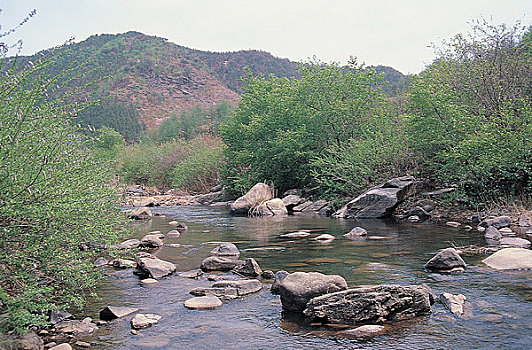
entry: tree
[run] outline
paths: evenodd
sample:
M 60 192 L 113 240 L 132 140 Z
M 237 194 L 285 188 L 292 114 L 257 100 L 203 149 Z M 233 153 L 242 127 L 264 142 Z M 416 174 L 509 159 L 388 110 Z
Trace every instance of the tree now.
M 7 319 L 1 321 L 1 327 L 21 331 L 33 324 L 46 324 L 46 310 L 82 306 L 86 292 L 93 288 L 100 274 L 92 265 L 92 260 L 97 252 L 93 249 L 81 249 L 85 247 L 102 247 L 116 240 L 121 231 L 122 223 L 117 193 L 109 187 L 110 176 L 108 164 L 99 162 L 94 158 L 86 140 L 71 124 L 70 120 L 80 107 L 69 103 L 72 99 L 68 93 L 58 94 L 62 86 L 57 86 L 66 76 L 75 74 L 75 69 L 63 72 L 58 76 L 47 76 L 44 72 L 52 62 L 50 58 L 44 57 L 20 68 L 6 66 L 5 58 L 0 60 L 3 70 L 0 80 L 0 287 L 1 313 L 7 315 Z

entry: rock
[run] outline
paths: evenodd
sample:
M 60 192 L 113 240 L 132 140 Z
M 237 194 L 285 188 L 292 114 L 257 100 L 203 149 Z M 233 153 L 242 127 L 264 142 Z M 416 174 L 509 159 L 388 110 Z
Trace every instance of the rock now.
M 499 242 L 500 245 L 505 247 L 520 248 L 529 248 L 531 247 L 531 243 L 529 240 L 521 238 L 513 237 L 503 237 Z
M 188 226 L 186 224 L 182 223 L 178 223 L 175 225 L 175 229 L 182 233 L 188 231 Z
M 464 228 L 464 230 L 469 231 L 471 231 L 473 227 L 469 225 L 465 225 Z
M 48 349 L 49 350 L 72 350 L 72 348 L 70 344 L 66 343 L 61 343 L 63 344 L 56 345 Z
M 61 333 L 73 334 L 86 333 L 90 333 L 96 330 L 97 326 L 92 323 L 92 319 L 88 317 L 81 321 L 77 320 L 67 320 L 59 322 L 55 327 L 56 332 Z
M 367 235 L 367 231 L 363 228 L 359 227 L 355 227 L 350 231 L 342 236 L 347 237 L 356 237 L 365 236 Z
M 313 298 L 321 295 L 347 289 L 347 284 L 344 278 L 338 275 L 325 275 L 315 272 L 304 273 L 306 272 L 297 272 L 285 275 L 282 271 L 277 273 L 271 289 L 272 293 L 280 294 L 282 304 L 285 309 L 299 312 L 304 310 L 308 301 Z
M 502 228 L 503 227 L 507 227 L 511 225 L 512 221 L 512 219 L 508 216 L 500 216 L 493 218 L 485 219 L 479 223 L 479 226 L 487 228 L 487 227 L 492 226 L 498 229 Z
M 216 185 L 210 189 L 210 191 L 211 193 L 216 192 L 222 191 L 224 188 L 223 184 L 218 184 Z
M 488 228 L 486 228 L 484 232 L 484 236 L 486 239 L 493 240 L 499 240 L 502 238 L 502 234 L 500 233 L 498 229 L 492 226 L 488 226 Z
M 103 320 L 108 321 L 119 318 L 123 317 L 130 314 L 138 311 L 138 308 L 124 307 L 112 306 L 108 306 L 99 311 L 99 316 L 101 320 Z
M 323 207 L 318 211 L 318 215 L 322 216 L 326 216 L 327 217 L 331 216 L 334 212 L 333 208 L 328 205 L 327 205 Z
M 292 211 L 295 212 L 301 212 L 311 205 L 313 204 L 313 202 L 309 200 L 306 201 L 292 208 Z
M 129 239 L 119 244 L 118 247 L 120 249 L 132 249 L 136 248 L 140 245 L 140 241 L 137 239 Z
M 532 251 L 528 249 L 520 248 L 504 248 L 486 258 L 482 262 L 492 268 L 498 270 L 511 270 L 528 269 L 532 269 Z
M 164 244 L 160 238 L 155 235 L 145 235 L 140 241 L 140 247 L 151 248 L 159 248 L 163 246 Z
M 236 288 L 228 288 L 230 287 L 224 288 L 213 287 L 207 288 L 199 287 L 190 291 L 190 294 L 196 296 L 215 296 L 221 299 L 226 301 L 231 300 L 238 298 L 238 292 Z
M 261 204 L 266 202 L 273 198 L 273 192 L 271 188 L 267 184 L 263 183 L 257 183 L 243 196 L 239 198 L 231 205 L 230 214 L 233 215 L 248 215 L 253 208 L 255 208 Z
M 454 248 L 446 248 L 439 252 L 425 264 L 425 268 L 431 271 L 440 272 L 448 272 L 453 269 L 457 268 L 461 268 L 465 269 L 467 265 Z
M 420 284 L 420 286 L 424 288 L 425 288 L 429 296 L 429 300 L 431 305 L 433 305 L 438 299 L 438 297 L 432 289 L 431 287 L 424 283 Z
M 218 297 L 210 295 L 208 296 L 207 296 L 196 297 L 189 299 L 184 302 L 184 306 L 190 309 L 213 309 L 222 305 L 222 302 Z
M 140 280 L 141 283 L 145 285 L 153 285 L 158 284 L 158 280 L 151 278 L 148 278 Z
M 42 339 L 33 332 L 26 332 L 22 337 L 22 338 L 15 340 L 13 349 L 18 350 L 43 350 L 44 348 L 44 344 Z M 1 342 L 0 345 L 2 345 Z
M 512 229 L 508 227 L 503 227 L 505 228 L 502 228 L 498 231 L 504 236 L 513 236 L 517 234 L 512 230 Z M 492 227 L 494 226 L 489 226 Z
M 226 257 L 211 256 L 203 260 L 200 268 L 204 271 L 229 271 L 239 265 L 243 264 L 244 262 L 240 260 L 231 259 Z
M 325 323 L 354 324 L 372 322 L 378 323 L 389 320 L 393 321 L 407 319 L 430 313 L 431 309 L 429 294 L 425 288 L 421 286 L 378 285 L 380 286 L 367 287 L 345 290 L 312 298 L 303 313 L 312 320 L 319 320 Z
M 313 202 L 302 210 L 304 212 L 317 212 L 329 204 L 326 200 L 319 200 L 314 202 Z
M 167 233 L 167 237 L 172 238 L 179 238 L 181 234 L 178 230 L 172 230 Z
M 378 325 L 365 325 L 356 328 L 340 332 L 342 333 L 340 334 L 349 335 L 360 337 L 374 335 L 378 333 L 380 333 L 384 331 L 384 326 Z
M 262 279 L 273 280 L 275 278 L 275 274 L 270 270 L 266 270 L 262 272 L 261 277 Z
M 416 206 L 404 215 L 403 217 L 409 219 L 410 223 L 411 222 L 410 218 L 417 215 L 418 219 L 416 222 L 421 222 L 426 221 L 431 218 L 431 215 L 423 208 L 419 206 Z
M 414 204 L 414 208 L 419 207 L 425 211 L 427 213 L 429 213 L 434 210 L 436 206 L 436 202 L 432 200 L 428 199 L 421 199 Z
M 478 226 L 477 229 L 478 232 L 485 232 L 486 230 L 486 228 L 484 227 Z
M 315 240 L 322 241 L 331 241 L 335 239 L 335 237 L 329 234 L 323 234 L 314 238 Z
M 94 262 L 94 266 L 97 267 L 102 267 L 108 265 L 109 262 L 104 258 L 102 257 L 98 257 Z
M 173 263 L 166 261 L 153 257 L 146 257 L 140 258 L 138 260 L 137 268 L 141 274 L 143 273 L 155 279 L 159 279 L 172 273 L 176 270 L 176 266 Z
M 278 198 L 274 198 L 264 203 L 271 212 L 272 212 L 274 216 L 286 216 L 288 215 L 288 211 L 284 203 L 281 199 Z
M 273 282 L 270 290 L 272 294 L 279 294 L 280 290 L 280 284 L 285 277 L 289 275 L 290 274 L 286 271 L 282 270 L 275 273 Z
M 181 277 L 192 279 L 197 279 L 203 275 L 204 274 L 203 271 L 199 270 L 189 270 L 191 271 L 181 272 L 178 275 Z
M 255 279 L 249 280 L 241 280 L 225 281 L 221 281 L 217 282 L 212 285 L 213 288 L 233 288 L 237 290 L 238 296 L 242 296 L 258 292 L 263 288 L 261 282 Z
M 233 280 L 236 279 L 232 276 L 214 275 L 208 275 L 207 278 L 207 280 L 216 282 L 219 281 L 229 280 Z
M 457 228 L 461 226 L 461 223 L 452 221 L 448 221 L 450 222 L 446 222 L 446 225 L 450 227 Z
M 291 194 L 286 196 L 282 198 L 282 200 L 287 210 L 290 211 L 295 207 L 300 204 L 304 203 L 307 199 L 300 197 L 301 196 L 295 194 Z
M 142 220 L 151 218 L 153 215 L 151 211 L 146 207 L 140 207 L 131 211 L 128 215 L 128 217 L 129 217 L 136 220 Z
M 518 226 L 523 227 L 532 227 L 532 219 L 528 216 L 524 214 L 523 214 L 519 216 L 517 223 Z
M 148 195 L 148 192 L 140 188 L 133 186 L 131 186 L 127 188 L 127 193 L 130 194 L 144 195 Z
M 310 236 L 310 233 L 305 231 L 296 231 L 298 232 L 293 232 L 285 234 L 283 234 L 279 237 L 286 238 L 302 238 Z
M 422 222 L 422 221 L 420 217 L 416 215 L 412 215 L 407 218 L 407 221 L 411 223 L 418 223 Z
M 162 240 L 166 238 L 164 234 L 159 231 L 152 231 L 148 233 L 148 235 L 152 235 L 155 236 L 161 240 Z
M 68 312 L 64 310 L 59 310 L 55 311 L 50 311 L 49 316 L 49 318 L 50 324 L 54 325 L 64 320 L 70 319 L 74 318 L 74 316 Z
M 388 181 L 380 186 L 370 189 L 348 203 L 334 214 L 333 217 L 340 218 L 382 218 L 390 216 L 397 205 L 406 198 L 414 187 L 414 178 L 409 176 L 397 178 Z
M 115 259 L 110 263 L 113 267 L 123 269 L 130 268 L 134 268 L 138 265 L 137 264 L 136 262 L 131 260 L 123 259 L 117 258 L 119 259 Z
M 209 205 L 213 203 L 219 202 L 225 194 L 225 192 L 222 188 L 221 190 L 195 196 L 196 201 L 200 204 L 203 205 Z
M 262 270 L 256 260 L 252 258 L 249 258 L 244 261 L 244 264 L 238 265 L 234 268 L 233 272 L 246 276 L 253 277 L 257 277 L 261 275 L 262 274 Z
M 240 252 L 237 247 L 233 243 L 226 242 L 222 243 L 217 247 L 210 251 L 211 255 L 220 256 L 228 256 L 238 258 L 240 254 Z
M 86 348 L 90 348 L 91 346 L 91 344 L 87 342 L 79 341 L 78 341 L 74 344 L 78 347 Z
M 138 201 L 134 201 L 133 205 L 140 207 L 151 207 L 158 206 L 161 204 L 154 198 L 148 198 Z
M 157 324 L 162 317 L 158 315 L 152 314 L 137 314 L 131 321 L 131 325 L 133 329 L 141 329 L 151 327 L 152 325 Z
M 472 307 L 470 303 L 466 301 L 467 298 L 461 294 L 455 295 L 448 293 L 444 293 L 440 295 L 440 300 L 448 310 L 452 313 L 456 315 L 461 316 L 472 317 Z
M 170 221 L 168 224 L 172 226 L 175 226 L 179 224 L 179 222 L 177 221 Z

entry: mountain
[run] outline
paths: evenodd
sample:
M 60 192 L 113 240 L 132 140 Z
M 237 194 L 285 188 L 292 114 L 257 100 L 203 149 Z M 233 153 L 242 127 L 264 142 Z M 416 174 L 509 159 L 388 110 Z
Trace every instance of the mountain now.
M 84 74 L 68 83 L 77 88 L 96 81 L 92 90 L 86 89 L 84 98 L 98 98 L 110 100 L 109 104 L 115 111 L 128 110 L 133 106 L 138 112 L 138 120 L 149 128 L 156 127 L 165 119 L 198 106 L 206 110 L 225 101 L 235 106 L 239 100 L 242 89 L 240 78 L 245 74 L 245 67 L 248 67 L 253 75 L 275 75 L 279 77 L 299 77 L 297 63 L 276 57 L 267 52 L 254 50 L 221 53 L 202 51 L 188 48 L 172 43 L 165 39 L 136 32 L 129 32 L 121 34 L 104 34 L 94 35 L 83 41 L 44 51 L 31 57 L 19 57 L 19 61 L 23 63 L 29 60 L 35 60 L 37 56 L 53 51 L 54 62 L 49 69 L 50 75 L 58 74 L 71 67 Z M 390 67 L 379 66 L 374 68 L 385 73 L 385 77 L 392 81 L 401 81 L 405 76 Z M 90 91 L 96 96 L 89 96 Z M 131 111 L 130 115 L 137 115 Z

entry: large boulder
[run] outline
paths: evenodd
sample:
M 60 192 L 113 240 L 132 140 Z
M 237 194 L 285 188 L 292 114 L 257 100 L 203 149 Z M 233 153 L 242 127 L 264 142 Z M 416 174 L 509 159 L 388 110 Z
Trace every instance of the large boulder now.
M 506 248 L 498 251 L 482 261 L 485 264 L 494 269 L 499 270 L 511 270 L 528 269 L 532 269 L 532 250 L 521 248 Z
M 379 323 L 389 320 L 403 320 L 430 313 L 431 309 L 429 294 L 426 288 L 419 286 L 380 285 L 379 286 L 350 289 L 316 297 L 309 301 L 303 313 L 312 320 L 318 320 L 324 323 L 341 324 L 374 323 Z
M 257 183 L 243 196 L 239 198 L 231 204 L 230 215 L 248 215 L 252 209 L 253 209 L 273 198 L 273 192 L 271 188 L 267 184 L 263 183 Z
M 241 265 L 245 262 L 241 260 L 237 260 L 225 257 L 216 256 L 212 256 L 203 260 L 200 267 L 204 271 L 229 271 L 240 265 Z
M 334 214 L 333 217 L 340 218 L 382 218 L 390 216 L 397 205 L 405 199 L 409 195 L 415 184 L 415 179 L 411 175 L 392 179 L 377 187 L 370 189 L 348 203 Z
M 465 269 L 467 265 L 454 248 L 446 248 L 439 252 L 425 264 L 425 268 L 431 271 L 440 272 L 449 272 L 454 269 Z
M 176 271 L 177 267 L 173 263 L 166 261 L 160 259 L 152 256 L 148 256 L 139 258 L 137 264 L 137 268 L 141 274 L 145 274 L 154 279 L 159 279 L 163 277 L 171 274 Z
M 282 277 L 282 273 L 278 276 L 281 278 L 275 280 L 272 289 L 272 293 L 276 293 L 280 295 L 283 308 L 288 310 L 300 312 L 304 310 L 308 301 L 313 298 L 324 294 L 331 293 L 347 289 L 347 283 L 344 278 L 338 275 L 326 275 L 316 272 L 295 272 Z
M 509 227 L 511 225 L 512 221 L 511 217 L 507 216 L 500 216 L 498 217 L 485 219 L 479 223 L 479 226 L 486 228 L 490 226 L 492 226 L 498 229 L 505 227 Z

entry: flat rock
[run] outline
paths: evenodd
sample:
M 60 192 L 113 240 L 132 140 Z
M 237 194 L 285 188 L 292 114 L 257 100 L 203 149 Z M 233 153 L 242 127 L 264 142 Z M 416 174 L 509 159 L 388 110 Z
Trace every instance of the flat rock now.
M 132 249 L 137 248 L 140 244 L 140 240 L 136 239 L 130 239 L 123 242 L 122 242 L 118 245 L 119 249 Z
M 145 273 L 151 277 L 155 279 L 159 279 L 163 277 L 173 273 L 177 268 L 173 263 L 159 259 L 155 257 L 144 257 L 138 259 L 138 264 L 137 269 L 140 271 Z
M 486 258 L 482 262 L 492 268 L 498 270 L 509 270 L 532 269 L 532 250 L 521 248 L 504 248 Z
M 498 229 L 505 227 L 509 227 L 512 223 L 512 219 L 508 216 L 500 216 L 493 218 L 485 219 L 479 223 L 479 226 L 487 228 L 487 227 L 492 226 Z
M 242 296 L 258 292 L 263 288 L 262 284 L 257 279 L 252 279 L 250 280 L 241 280 L 225 281 L 221 281 L 217 282 L 212 285 L 213 288 L 233 288 L 237 290 L 238 296 Z
M 321 295 L 347 289 L 347 283 L 344 278 L 338 275 L 326 275 L 316 272 L 297 272 L 289 274 L 285 272 L 278 272 L 270 291 L 280 295 L 283 308 L 293 311 L 303 311 L 308 301 L 313 298 Z
M 332 235 L 328 234 L 323 234 L 314 238 L 315 240 L 322 241 L 331 241 L 335 239 L 336 238 Z
M 431 312 L 430 299 L 429 294 L 425 288 L 421 286 L 378 285 L 378 286 L 349 289 L 319 296 L 311 299 L 303 313 L 312 320 L 320 320 L 326 323 L 351 324 L 374 322 L 380 323 L 388 320 L 392 321 L 408 319 L 427 314 Z
M 99 316 L 101 320 L 103 320 L 107 321 L 123 317 L 130 314 L 138 311 L 138 309 L 136 308 L 127 307 L 113 306 L 108 306 L 99 311 Z
M 49 350 L 72 350 L 72 348 L 70 344 L 66 343 L 62 343 L 49 348 Z
M 237 260 L 225 257 L 212 256 L 203 260 L 201 264 L 201 270 L 206 271 L 229 271 L 235 268 L 235 267 L 244 263 L 242 260 Z
M 365 325 L 356 328 L 340 332 L 345 335 L 359 336 L 366 336 L 373 335 L 384 332 L 385 327 L 381 325 Z
M 446 248 L 439 252 L 425 264 L 425 268 L 431 271 L 436 271 L 434 272 L 442 271 L 451 270 L 455 268 L 461 268 L 465 269 L 467 265 L 454 248 Z
M 240 253 L 239 249 L 237 248 L 235 244 L 228 242 L 223 242 L 217 247 L 210 251 L 211 255 L 220 256 L 234 257 L 237 258 L 239 257 Z
M 529 240 L 521 238 L 515 237 L 503 237 L 499 242 L 500 246 L 516 248 L 529 248 L 531 247 L 531 243 Z
M 189 293 L 195 296 L 208 296 L 210 295 L 215 296 L 223 300 L 230 300 L 235 299 L 239 297 L 238 291 L 236 288 L 224 287 L 211 287 L 209 288 L 199 287 L 190 291 Z
M 135 268 L 137 265 L 137 263 L 136 262 L 131 260 L 118 258 L 119 259 L 115 259 L 110 263 L 113 267 L 123 269 L 131 268 Z
M 184 302 L 184 306 L 187 308 L 192 309 L 200 309 L 198 310 L 212 309 L 216 308 L 222 305 L 222 301 L 217 297 L 216 296 L 208 295 L 209 296 L 204 296 L 196 297 L 189 299 Z
M 298 232 L 293 232 L 280 235 L 280 237 L 285 238 L 302 238 L 310 236 L 310 233 L 305 231 L 296 231 Z
M 148 278 L 140 280 L 141 283 L 145 285 L 153 285 L 158 284 L 158 280 L 151 278 Z
M 442 293 L 439 298 L 440 300 L 449 311 L 454 314 L 461 317 L 472 317 L 472 305 L 468 302 L 466 297 L 462 294 L 455 295 L 448 293 Z
M 189 270 L 191 271 L 181 272 L 178 275 L 181 277 L 192 279 L 197 279 L 200 277 L 204 274 L 202 270 Z
M 96 330 L 97 326 L 93 324 L 91 319 L 88 317 L 81 321 L 77 320 L 68 320 L 62 321 L 55 325 L 56 332 L 61 333 L 73 334 L 86 333 L 90 333 Z
M 461 223 L 452 221 L 448 221 L 450 222 L 446 222 L 446 225 L 450 227 L 456 228 L 461 226 Z
M 133 329 L 140 329 L 147 328 L 155 324 L 157 324 L 162 317 L 158 315 L 154 314 L 137 314 L 131 321 L 131 325 Z
M 306 207 L 301 211 L 306 212 L 317 212 L 329 204 L 326 200 L 317 200 L 319 201 L 312 202 L 309 206 Z

